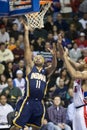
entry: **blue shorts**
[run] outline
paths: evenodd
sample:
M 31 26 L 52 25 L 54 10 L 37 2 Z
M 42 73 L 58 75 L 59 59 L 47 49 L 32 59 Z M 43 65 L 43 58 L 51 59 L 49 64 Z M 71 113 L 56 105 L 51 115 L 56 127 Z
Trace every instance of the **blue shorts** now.
M 41 121 L 43 117 L 44 113 L 44 108 L 42 102 L 37 99 L 29 99 L 25 98 L 22 103 L 23 104 L 19 103 L 20 104 L 21 104 L 20 110 L 19 111 L 16 117 L 14 118 L 13 123 L 13 124 L 19 128 L 24 128 L 25 125 L 30 126 L 34 126 L 38 128 L 41 126 Z

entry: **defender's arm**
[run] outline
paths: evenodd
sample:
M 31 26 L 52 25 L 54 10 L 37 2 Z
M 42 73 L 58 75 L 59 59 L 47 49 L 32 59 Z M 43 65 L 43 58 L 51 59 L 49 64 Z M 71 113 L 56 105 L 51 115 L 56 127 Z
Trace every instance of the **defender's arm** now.
M 70 64 L 70 63 L 67 57 L 66 53 L 65 52 L 63 56 L 64 58 L 64 59 L 67 69 L 72 77 L 72 78 L 77 79 L 87 79 L 87 72 L 83 71 L 84 72 L 78 71 Z

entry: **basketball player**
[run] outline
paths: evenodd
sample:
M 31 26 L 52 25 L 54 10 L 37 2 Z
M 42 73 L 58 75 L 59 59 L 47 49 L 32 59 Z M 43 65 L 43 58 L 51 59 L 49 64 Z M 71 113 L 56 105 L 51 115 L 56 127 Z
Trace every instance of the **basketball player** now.
M 85 57 L 83 61 L 80 63 L 76 63 L 72 61 L 71 60 L 68 55 L 68 50 L 66 47 L 65 50 L 63 48 L 61 42 L 62 44 L 62 40 L 61 35 L 58 42 L 59 46 L 59 50 L 61 50 L 60 54 L 61 52 L 63 55 L 63 57 L 62 57 L 66 65 L 67 69 L 72 77 L 75 81 L 74 82 L 74 96 L 73 103 L 74 101 L 75 110 L 73 122 L 73 130 L 87 130 L 87 93 L 83 92 L 81 87 L 82 85 L 83 80 L 86 80 L 87 78 L 87 57 Z M 81 71 L 77 68 L 82 68 L 82 71 Z
M 56 51 L 50 50 L 49 48 L 49 50 L 53 56 L 52 63 L 52 65 L 46 68 L 44 66 L 44 58 L 40 55 L 35 56 L 34 61 L 33 63 L 32 57 L 32 53 L 31 51 L 29 42 L 28 37 L 29 36 L 28 31 L 28 27 L 24 22 L 25 35 L 24 37 L 25 41 L 24 45 L 25 49 L 25 53 L 26 71 L 26 76 L 27 74 L 26 81 L 26 90 L 25 97 L 22 104 L 18 114 L 13 121 L 14 126 L 10 129 L 13 130 L 19 130 L 21 128 L 27 128 L 24 126 L 28 125 L 33 127 L 33 130 L 38 130 L 41 126 L 41 121 L 44 115 L 44 109 L 43 105 L 42 100 L 45 94 L 46 90 L 47 79 L 51 76 L 55 69 L 57 65 L 56 55 Z

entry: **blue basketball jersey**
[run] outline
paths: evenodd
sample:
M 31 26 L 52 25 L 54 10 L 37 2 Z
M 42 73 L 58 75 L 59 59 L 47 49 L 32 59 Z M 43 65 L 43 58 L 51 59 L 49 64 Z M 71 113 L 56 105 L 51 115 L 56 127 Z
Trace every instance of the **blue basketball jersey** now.
M 39 73 L 38 68 L 37 70 L 36 66 L 34 66 L 29 74 L 26 79 L 26 86 L 25 95 L 31 98 L 36 98 L 40 100 L 42 100 L 43 96 L 44 97 L 46 89 L 46 81 L 47 83 L 46 70 L 45 71 L 44 66 L 43 68 Z

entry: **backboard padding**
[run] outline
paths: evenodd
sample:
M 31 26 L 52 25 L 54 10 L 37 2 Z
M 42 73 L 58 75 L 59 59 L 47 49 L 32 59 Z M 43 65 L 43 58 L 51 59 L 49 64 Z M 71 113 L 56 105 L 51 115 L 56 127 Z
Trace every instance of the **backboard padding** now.
M 12 16 L 21 15 L 34 12 L 38 12 L 40 8 L 39 1 L 40 0 L 0 0 L 0 16 L 3 16 L 1 17 L 6 16 Z

